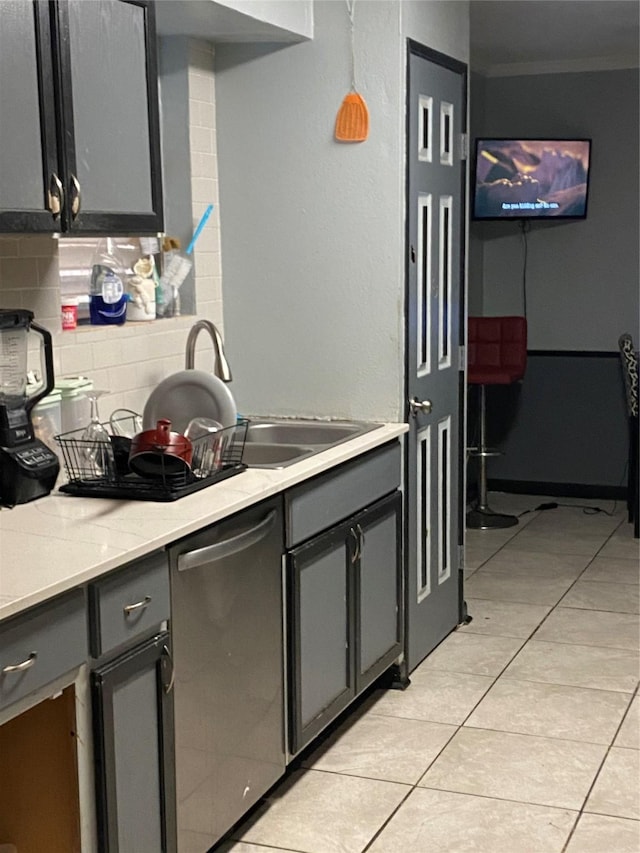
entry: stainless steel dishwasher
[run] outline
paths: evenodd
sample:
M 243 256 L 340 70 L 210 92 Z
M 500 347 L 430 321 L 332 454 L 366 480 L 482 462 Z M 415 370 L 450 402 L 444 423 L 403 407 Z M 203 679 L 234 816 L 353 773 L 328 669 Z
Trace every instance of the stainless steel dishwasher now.
M 174 684 L 178 850 L 182 853 L 205 853 L 285 771 L 283 622 L 282 585 L 283 515 L 281 499 L 271 499 L 176 543 L 170 548 L 173 650 L 175 670 Z

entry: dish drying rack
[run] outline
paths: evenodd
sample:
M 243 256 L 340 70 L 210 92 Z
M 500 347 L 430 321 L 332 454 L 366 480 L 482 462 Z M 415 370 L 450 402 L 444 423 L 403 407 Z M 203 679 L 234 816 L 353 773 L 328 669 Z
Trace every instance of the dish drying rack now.
M 110 446 L 105 443 L 83 439 L 84 428 L 60 434 L 55 437 L 60 446 L 68 482 L 59 487 L 59 491 L 77 496 L 157 501 L 173 501 L 242 472 L 248 467 L 242 461 L 249 420 L 242 419 L 236 424 L 192 441 L 193 451 L 191 467 L 179 473 L 169 473 L 162 470 L 159 476 L 145 477 L 129 471 L 128 460 L 131 439 L 125 436 L 135 433 L 135 415 L 102 424 L 110 436 Z

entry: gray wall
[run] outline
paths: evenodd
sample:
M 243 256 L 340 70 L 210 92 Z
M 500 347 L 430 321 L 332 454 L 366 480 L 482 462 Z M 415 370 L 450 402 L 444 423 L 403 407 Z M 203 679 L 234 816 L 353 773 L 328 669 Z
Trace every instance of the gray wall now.
M 313 37 L 313 0 L 160 0 L 156 5 L 157 32 L 163 36 L 181 35 L 214 41 L 273 41 L 290 42 Z
M 528 237 L 527 298 L 530 349 L 606 351 L 616 350 L 618 335 L 626 329 L 638 336 L 639 300 L 638 274 L 639 264 L 639 219 L 638 194 L 639 106 L 638 69 L 605 72 L 553 74 L 486 80 L 483 113 L 472 112 L 474 135 L 556 138 L 593 138 L 588 215 L 587 220 L 533 224 Z M 473 230 L 484 242 L 482 277 L 484 314 L 522 313 L 522 239 L 517 223 L 474 223 Z
M 216 95 L 225 330 L 225 344 L 234 373 L 233 392 L 243 413 L 346 417 L 394 421 L 402 419 L 404 322 L 404 164 L 406 35 L 465 62 L 468 56 L 468 3 L 365 1 L 356 3 L 355 24 L 356 80 L 371 114 L 370 138 L 362 144 L 340 144 L 333 140 L 334 119 L 350 84 L 349 20 L 344 2 L 316 2 L 313 41 L 284 48 L 273 45 L 218 45 L 216 49 Z
M 621 372 L 616 354 L 618 335 L 628 329 L 638 342 L 639 300 L 638 203 L 638 70 L 543 75 L 484 80 L 482 102 L 472 101 L 472 136 L 588 137 L 593 140 L 588 216 L 584 221 L 534 224 L 528 236 L 527 309 L 530 354 L 527 372 L 520 390 L 496 391 L 489 398 L 491 432 L 506 456 L 488 461 L 489 481 L 565 485 L 567 494 L 577 493 L 584 487 L 620 488 L 624 481 L 628 441 Z M 470 255 L 470 306 L 474 289 L 482 288 L 479 314 L 523 314 L 523 242 L 517 223 L 506 223 L 472 223 L 472 240 L 483 245 Z
M 235 10 L 243 14 L 295 33 L 299 33 L 309 38 L 313 36 L 313 0 L 297 0 L 293 2 L 289 0 L 217 0 L 218 4 Z
M 491 480 L 541 484 L 540 491 L 547 493 L 546 484 L 558 484 L 561 494 L 588 494 L 609 496 L 626 485 L 626 467 L 628 440 L 625 401 L 618 356 L 606 357 L 540 353 L 529 355 L 526 374 L 522 383 L 515 386 L 489 388 L 487 400 L 489 432 L 496 444 L 504 450 L 505 456 L 490 459 L 488 469 Z

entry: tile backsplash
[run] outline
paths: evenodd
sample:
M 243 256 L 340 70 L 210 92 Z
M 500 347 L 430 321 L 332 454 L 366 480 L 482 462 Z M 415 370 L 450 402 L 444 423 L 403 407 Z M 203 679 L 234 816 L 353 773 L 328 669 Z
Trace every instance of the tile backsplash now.
M 73 331 L 62 331 L 60 314 L 61 300 L 58 240 L 48 235 L 0 236 L 0 308 L 26 308 L 34 312 L 36 320 L 52 332 L 56 377 L 81 374 L 92 378 L 95 387 L 108 390 L 110 394 L 101 401 L 101 412 L 104 418 L 112 409 L 124 407 L 141 411 L 152 388 L 168 374 L 183 369 L 187 334 L 196 317 L 183 316 L 138 323 L 127 322 L 122 326 L 82 326 Z M 214 321 L 223 334 L 223 326 L 217 170 L 215 135 L 215 90 L 213 46 L 206 42 L 194 41 L 189 44 L 189 92 L 192 213 L 195 225 L 209 202 L 215 203 L 215 209 L 194 251 L 196 316 Z M 207 337 L 200 336 L 197 344 L 196 367 L 211 370 L 213 354 Z

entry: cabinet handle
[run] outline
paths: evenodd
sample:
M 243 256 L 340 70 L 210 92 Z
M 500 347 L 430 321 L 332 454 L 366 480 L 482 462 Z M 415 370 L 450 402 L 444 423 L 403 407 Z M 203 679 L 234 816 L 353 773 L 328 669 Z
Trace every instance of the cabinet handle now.
M 356 524 L 356 529 L 358 533 L 359 541 L 359 555 L 361 554 L 365 543 L 365 535 L 360 524 Z
M 48 208 L 54 219 L 60 214 L 64 201 L 64 191 L 62 183 L 56 173 L 52 173 L 50 177 L 49 187 L 47 197 Z
M 351 527 L 350 532 L 353 537 L 355 543 L 355 547 L 351 557 L 352 564 L 355 564 L 359 558 L 360 554 L 360 540 L 358 534 L 355 529 Z
M 37 657 L 37 652 L 31 652 L 27 659 L 18 664 L 5 666 L 2 670 L 3 675 L 14 673 L 21 673 L 31 668 L 35 664 Z
M 80 211 L 81 203 L 81 188 L 78 180 L 75 175 L 71 175 L 70 184 L 70 194 L 71 202 L 70 206 L 72 218 L 74 221 Z
M 170 675 L 169 682 L 163 686 L 166 694 L 170 693 L 173 688 L 174 684 L 175 672 L 175 668 L 172 656 L 170 651 L 166 643 L 163 647 L 163 656 L 168 662 L 170 669 Z
M 146 595 L 143 599 L 135 603 L 123 606 L 123 610 L 126 616 L 139 610 L 144 610 L 150 603 L 153 597 Z

